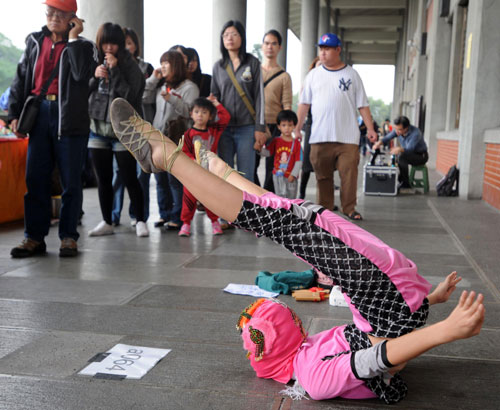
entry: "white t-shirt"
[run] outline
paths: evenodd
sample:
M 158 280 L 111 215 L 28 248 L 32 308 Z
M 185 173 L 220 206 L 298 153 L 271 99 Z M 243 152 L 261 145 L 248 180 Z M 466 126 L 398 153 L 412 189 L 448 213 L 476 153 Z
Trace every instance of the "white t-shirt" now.
M 347 65 L 343 68 L 338 70 L 329 70 L 321 66 L 310 71 L 305 79 L 299 103 L 310 104 L 313 119 L 310 140 L 311 144 L 326 142 L 337 142 L 358 145 L 360 135 L 357 117 L 358 109 L 369 105 L 362 81 L 358 73 L 351 66 Z

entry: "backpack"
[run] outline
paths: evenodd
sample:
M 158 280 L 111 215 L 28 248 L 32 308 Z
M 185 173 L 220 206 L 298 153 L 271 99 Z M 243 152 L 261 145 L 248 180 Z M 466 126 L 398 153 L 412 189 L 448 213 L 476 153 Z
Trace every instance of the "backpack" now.
M 437 183 L 436 188 L 438 196 L 458 196 L 459 169 L 454 164 L 448 171 L 446 175 Z

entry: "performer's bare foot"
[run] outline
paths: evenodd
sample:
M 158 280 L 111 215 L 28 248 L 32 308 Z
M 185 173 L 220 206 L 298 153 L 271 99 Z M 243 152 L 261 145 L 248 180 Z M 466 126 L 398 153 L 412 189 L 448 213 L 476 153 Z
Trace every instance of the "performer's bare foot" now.
M 457 276 L 457 272 L 454 271 L 447 276 L 443 282 L 439 283 L 435 289 L 432 293 L 428 295 L 429 304 L 432 305 L 438 303 L 443 303 L 447 301 L 456 288 L 456 285 L 463 279 Z

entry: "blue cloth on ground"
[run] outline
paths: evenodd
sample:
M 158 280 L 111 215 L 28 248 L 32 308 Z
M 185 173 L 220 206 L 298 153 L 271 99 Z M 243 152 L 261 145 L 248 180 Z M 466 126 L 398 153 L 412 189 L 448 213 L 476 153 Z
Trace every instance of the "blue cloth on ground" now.
M 301 289 L 307 289 L 313 285 L 315 278 L 313 269 L 302 271 L 303 272 L 283 271 L 277 273 L 273 273 L 266 271 L 260 271 L 256 277 L 255 284 L 260 288 L 269 291 L 277 292 L 285 294 L 289 294 L 293 291 Z

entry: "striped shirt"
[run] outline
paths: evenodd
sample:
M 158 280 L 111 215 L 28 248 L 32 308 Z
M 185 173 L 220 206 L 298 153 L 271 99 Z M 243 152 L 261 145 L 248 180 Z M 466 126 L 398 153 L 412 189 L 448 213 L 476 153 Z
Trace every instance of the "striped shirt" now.
M 360 134 L 357 119 L 358 108 L 370 106 L 359 74 L 351 66 L 347 65 L 343 68 L 338 70 L 329 70 L 321 66 L 310 71 L 305 79 L 299 103 L 311 105 L 311 111 L 313 120 L 310 140 L 311 144 L 327 142 L 337 142 L 358 145 Z

